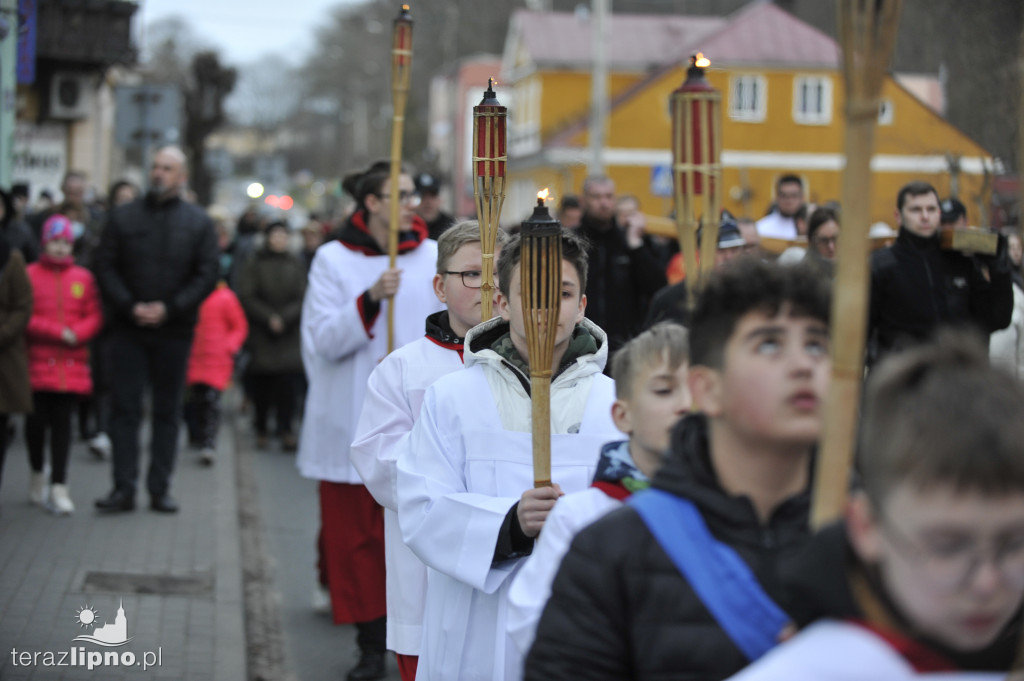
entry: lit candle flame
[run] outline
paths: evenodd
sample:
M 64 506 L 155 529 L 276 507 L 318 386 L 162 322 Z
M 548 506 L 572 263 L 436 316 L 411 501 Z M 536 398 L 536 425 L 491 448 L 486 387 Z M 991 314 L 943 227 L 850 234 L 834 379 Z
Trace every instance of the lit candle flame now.
M 695 56 L 695 66 L 702 68 L 706 68 L 710 66 L 711 62 L 702 53 L 698 52 Z
M 407 4 L 403 4 L 402 6 L 402 10 L 408 12 L 410 8 L 411 7 Z
M 541 203 L 545 202 L 548 198 L 550 193 L 548 188 L 544 188 L 541 192 L 540 190 L 537 195 L 538 199 Z

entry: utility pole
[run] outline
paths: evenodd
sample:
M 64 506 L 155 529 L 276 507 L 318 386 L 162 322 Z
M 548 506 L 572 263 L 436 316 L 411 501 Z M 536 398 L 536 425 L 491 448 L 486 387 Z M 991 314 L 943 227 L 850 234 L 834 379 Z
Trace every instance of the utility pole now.
M 590 148 L 590 160 L 588 175 L 603 175 L 605 171 L 603 155 L 607 113 L 607 85 L 608 71 L 606 45 L 607 26 L 611 9 L 611 0 L 592 0 L 592 79 L 590 128 L 589 132 Z
M 0 187 L 10 188 L 13 178 L 13 169 L 16 96 L 16 70 L 18 29 L 17 0 L 0 0 Z

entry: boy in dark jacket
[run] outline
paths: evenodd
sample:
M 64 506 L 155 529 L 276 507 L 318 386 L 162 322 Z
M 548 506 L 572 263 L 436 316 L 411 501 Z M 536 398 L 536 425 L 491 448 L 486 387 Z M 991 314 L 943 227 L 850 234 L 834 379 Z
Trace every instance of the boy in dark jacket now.
M 580 532 L 563 561 L 525 666 L 525 679 L 724 679 L 772 646 L 789 621 L 780 575 L 807 539 L 812 450 L 820 435 L 822 407 L 829 377 L 827 284 L 804 267 L 788 268 L 742 259 L 713 273 L 692 316 L 689 385 L 697 413 L 687 416 L 674 430 L 670 455 L 648 490 L 634 495 L 629 507 L 617 510 Z M 704 548 L 687 538 L 666 538 L 665 529 L 683 527 L 704 537 Z M 664 504 L 655 514 L 668 522 L 651 524 L 647 497 Z M 735 631 L 737 619 L 754 624 L 753 637 Z M 722 596 L 738 596 L 739 610 L 719 607 Z M 676 562 L 679 547 L 692 559 L 684 566 Z M 714 574 L 709 590 L 698 573 Z

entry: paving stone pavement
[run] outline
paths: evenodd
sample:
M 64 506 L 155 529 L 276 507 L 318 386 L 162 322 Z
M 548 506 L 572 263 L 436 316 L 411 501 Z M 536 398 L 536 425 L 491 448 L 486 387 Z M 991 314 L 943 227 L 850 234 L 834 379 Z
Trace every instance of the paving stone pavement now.
M 243 681 L 247 676 L 234 463 L 235 449 L 231 429 L 222 428 L 218 460 L 213 467 L 201 467 L 195 453 L 182 448 L 170 491 L 182 505 L 179 514 L 165 515 L 149 510 L 143 482 L 134 512 L 105 516 L 93 510 L 93 501 L 111 490 L 110 463 L 93 458 L 82 441 L 73 445 L 67 482 L 77 511 L 69 517 L 57 517 L 28 502 L 29 469 L 19 416 L 14 419 L 19 430 L 7 453 L 0 490 L 0 679 L 90 679 L 94 681 L 133 678 Z M 112 624 L 122 603 L 127 623 L 128 644 L 110 648 L 73 639 L 94 629 L 82 626 L 82 608 L 95 609 L 97 622 Z M 170 585 L 166 577 L 197 578 L 198 592 L 184 595 L 163 592 Z M 104 663 L 89 671 L 82 653 L 105 653 Z M 107 573 L 108 584 L 92 585 L 97 572 Z M 163 576 L 150 586 L 129 582 Z M 135 666 L 124 666 L 134 656 Z
M 354 626 L 334 626 L 328 616 L 314 612 L 311 603 L 315 583 L 316 543 L 319 520 L 316 482 L 299 477 L 292 454 L 284 454 L 276 442 L 267 451 L 256 451 L 246 417 L 236 413 L 237 395 L 227 393 L 216 464 L 209 468 L 199 465 L 197 454 L 181 446 L 171 491 L 182 506 L 178 515 L 162 515 L 149 510 L 143 482 L 134 512 L 106 516 L 93 511 L 93 500 L 107 494 L 111 488 L 110 461 L 96 461 L 82 441 L 73 444 L 67 482 L 77 511 L 69 517 L 56 517 L 27 501 L 29 472 L 20 417 L 14 418 L 19 430 L 7 453 L 0 490 L 0 679 L 89 679 L 95 681 L 136 679 L 308 681 L 343 678 L 358 659 Z M 283 654 L 274 676 L 257 676 L 251 662 L 261 651 L 247 650 L 245 616 L 255 610 L 272 621 L 262 622 L 263 629 L 283 639 Z M 81 625 L 79 611 L 88 606 L 96 610 L 99 623 L 113 622 L 121 602 L 126 614 L 129 643 L 114 649 L 72 639 L 91 630 Z M 105 665 L 89 671 L 79 659 L 84 652 L 132 652 L 138 666 Z M 242 555 L 239 505 L 256 512 L 258 555 Z M 138 590 L 174 586 L 168 578 L 196 578 L 185 585 L 201 592 L 181 595 Z M 262 562 L 260 573 L 270 576 L 264 588 L 243 589 L 254 560 Z M 244 593 L 262 598 L 262 607 L 245 609 Z M 387 681 L 400 681 L 393 657 L 389 655 Z M 158 654 L 158 665 L 142 670 L 145 653 Z M 44 666 L 49 651 L 57 662 L 64 652 L 66 666 Z M 163 576 L 156 584 L 129 584 L 130 579 Z M 23 653 L 40 653 L 35 664 L 22 664 Z M 252 498 L 240 499 L 238 481 L 249 478 L 244 492 Z M 70 666 L 72 648 L 76 648 L 76 666 Z M 98 584 L 103 572 L 112 584 Z

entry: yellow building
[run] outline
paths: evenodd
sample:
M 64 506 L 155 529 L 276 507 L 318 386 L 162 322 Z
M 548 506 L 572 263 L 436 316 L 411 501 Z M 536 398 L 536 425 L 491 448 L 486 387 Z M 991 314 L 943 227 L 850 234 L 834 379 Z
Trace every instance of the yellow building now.
M 723 207 L 736 215 L 757 218 L 769 212 L 776 177 L 790 173 L 803 177 L 810 203 L 840 200 L 844 137 L 844 89 L 839 66 L 840 47 L 832 38 L 768 2 L 754 2 L 728 17 L 611 15 L 606 39 L 609 101 L 603 158 L 606 174 L 616 181 L 618 193 L 638 196 L 646 213 L 666 216 L 672 211 L 671 186 L 666 180 L 671 162 L 669 96 L 684 81 L 689 55 L 701 51 L 713 61 L 706 78 L 722 93 Z M 502 71 L 512 90 L 509 106 L 510 179 L 504 214 L 510 223 L 528 211 L 537 190 L 548 185 L 556 196 L 578 192 L 588 171 L 591 76 L 591 20 L 575 14 L 522 11 L 514 16 L 506 44 Z M 953 181 L 974 225 L 983 221 L 979 206 L 986 205 L 995 161 L 989 153 L 946 120 L 916 94 L 899 78 L 888 78 L 883 89 L 873 160 L 871 219 L 894 225 L 895 196 L 900 186 L 916 178 L 933 183 L 942 198 L 951 194 Z

